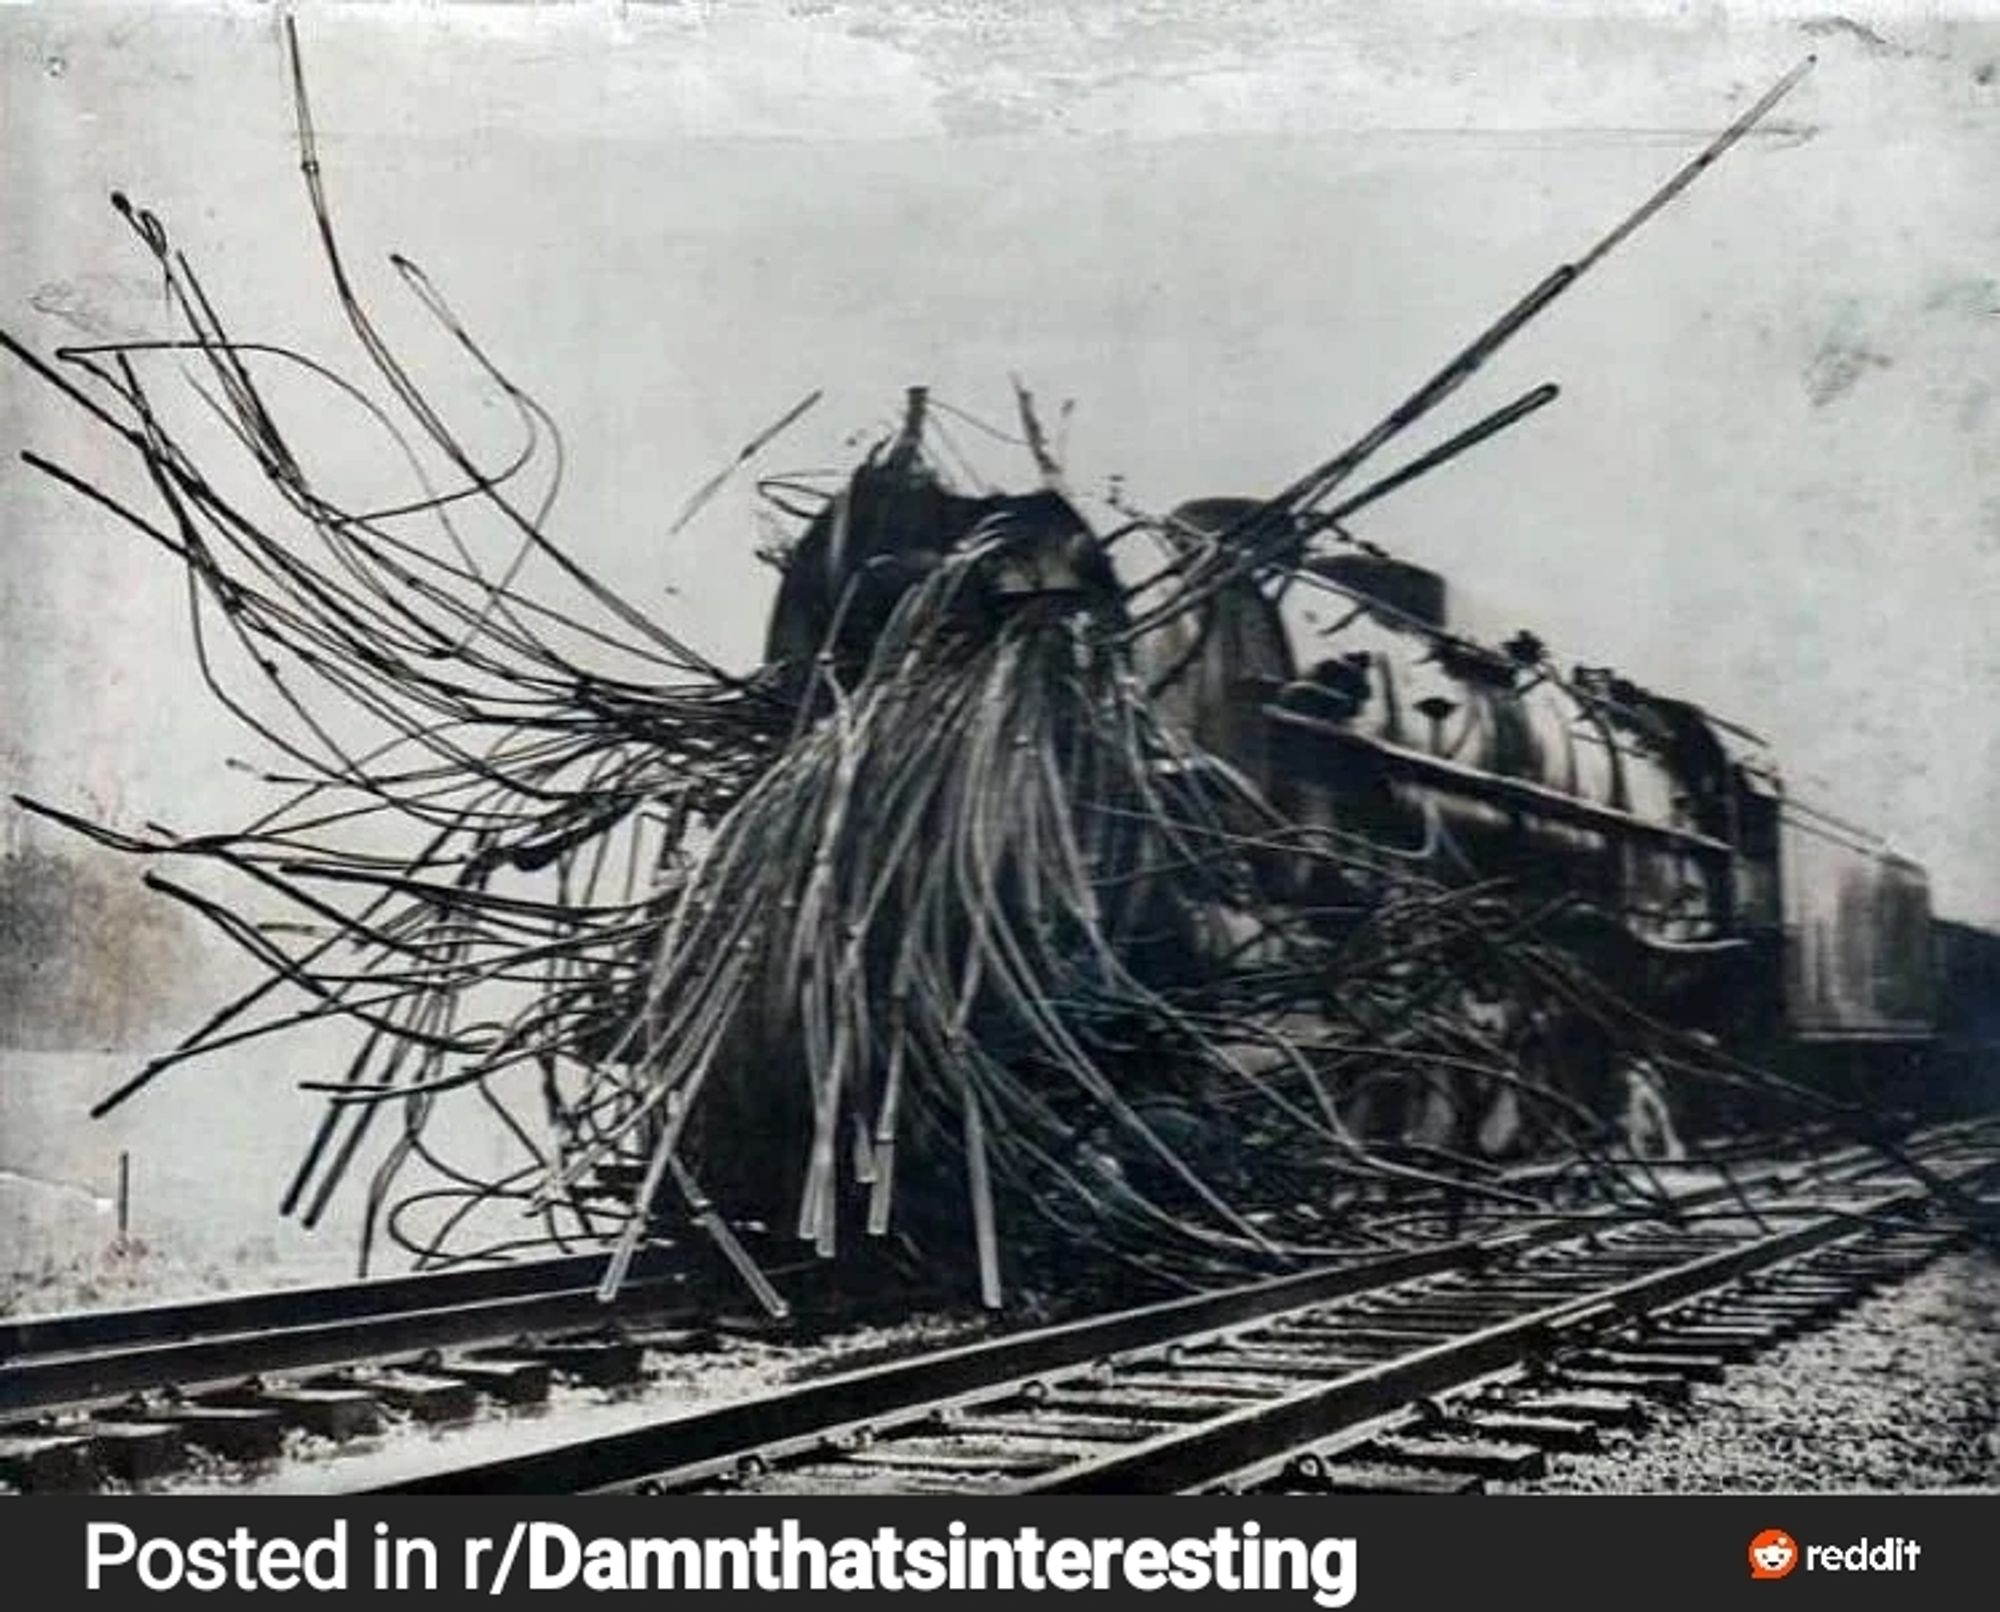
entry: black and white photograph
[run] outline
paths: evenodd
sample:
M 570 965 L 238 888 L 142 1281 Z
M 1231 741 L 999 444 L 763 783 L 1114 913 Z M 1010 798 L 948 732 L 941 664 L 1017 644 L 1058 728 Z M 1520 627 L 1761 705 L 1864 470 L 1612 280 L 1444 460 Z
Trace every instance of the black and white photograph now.
M 0 1494 L 1294 1495 L 2000 1495 L 2000 17 L 1973 5 L 1243 0 L 585 0 L 547 4 L 25 0 L 0 10 Z M 1729 1572 L 1782 1578 L 1804 1547 L 1774 1525 Z

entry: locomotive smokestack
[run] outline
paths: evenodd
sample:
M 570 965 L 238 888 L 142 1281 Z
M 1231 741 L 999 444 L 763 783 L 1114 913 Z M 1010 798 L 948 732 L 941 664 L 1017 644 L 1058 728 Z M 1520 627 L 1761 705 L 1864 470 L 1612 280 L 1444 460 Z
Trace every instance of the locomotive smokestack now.
M 886 458 L 885 467 L 894 470 L 913 471 L 919 463 L 928 406 L 928 386 L 912 385 L 906 389 L 904 418 L 899 433 Z

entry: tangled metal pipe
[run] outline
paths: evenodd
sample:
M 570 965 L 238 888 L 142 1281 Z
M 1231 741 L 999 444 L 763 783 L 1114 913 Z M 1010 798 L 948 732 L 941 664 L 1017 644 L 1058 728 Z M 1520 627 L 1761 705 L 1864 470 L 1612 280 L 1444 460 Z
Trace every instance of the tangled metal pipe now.
M 274 805 L 232 833 L 130 835 L 26 804 L 120 851 L 221 868 L 246 885 L 239 901 L 152 876 L 260 962 L 267 975 L 97 1105 L 101 1114 L 185 1059 L 328 1020 L 352 1027 L 347 1068 L 306 1084 L 327 1102 L 283 1205 L 312 1223 L 368 1156 L 363 1264 L 384 1237 L 429 1266 L 549 1247 L 606 1249 L 609 1293 L 643 1243 L 695 1228 L 769 1309 L 784 1310 L 768 1249 L 803 1244 L 828 1259 L 870 1241 L 948 1261 L 963 1247 L 985 1303 L 1085 1252 L 1160 1284 L 1196 1285 L 1418 1234 L 1365 1208 L 1383 1196 L 1546 1208 L 1548 1179 L 1507 1169 L 1521 1155 L 1558 1157 L 1640 1212 L 1665 1200 L 1624 1152 L 1614 1106 L 1575 1071 L 1671 1063 L 1675 1078 L 1779 1092 L 1779 1082 L 1640 1014 L 1579 964 L 1557 932 L 1587 914 L 1448 875 L 1437 842 L 1411 853 L 1291 822 L 1169 714 L 1158 669 L 1228 650 L 1205 616 L 1243 568 L 1214 537 L 1140 521 L 1176 562 L 1138 587 L 1122 583 L 1074 509 L 1025 392 L 1023 428 L 1046 494 L 978 501 L 950 492 L 915 418 L 810 519 L 786 586 L 828 564 L 809 641 L 754 677 L 733 677 L 598 580 L 547 534 L 563 453 L 553 421 L 488 356 L 415 264 L 391 259 L 405 286 L 514 409 L 521 445 L 502 465 L 482 464 L 381 336 L 344 268 L 294 54 L 301 164 L 336 297 L 370 369 L 364 384 L 287 347 L 235 337 L 157 217 L 116 200 L 160 274 L 179 332 L 172 340 L 9 352 L 131 449 L 158 502 L 148 513 L 32 452 L 26 460 L 167 550 L 187 569 L 196 662 L 213 693 L 284 761 Z M 304 374 L 365 411 L 419 490 L 379 508 L 349 509 L 325 495 L 265 398 L 277 372 Z M 170 357 L 224 422 L 275 502 L 265 514 L 226 494 L 171 425 L 154 378 Z M 519 1152 L 504 1174 L 464 1169 L 434 1139 L 443 1106 L 488 1111 Z M 1338 477 L 1305 481 L 1306 510 Z

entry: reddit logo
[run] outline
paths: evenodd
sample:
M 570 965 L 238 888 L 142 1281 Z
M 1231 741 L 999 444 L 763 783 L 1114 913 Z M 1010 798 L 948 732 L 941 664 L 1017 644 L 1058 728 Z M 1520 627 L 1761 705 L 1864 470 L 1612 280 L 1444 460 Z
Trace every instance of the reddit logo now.
M 1795 1540 L 1782 1530 L 1768 1529 L 1758 1533 L 1750 1542 L 1748 1550 L 1752 1579 L 1780 1579 L 1792 1572 L 1799 1560 L 1799 1551 Z

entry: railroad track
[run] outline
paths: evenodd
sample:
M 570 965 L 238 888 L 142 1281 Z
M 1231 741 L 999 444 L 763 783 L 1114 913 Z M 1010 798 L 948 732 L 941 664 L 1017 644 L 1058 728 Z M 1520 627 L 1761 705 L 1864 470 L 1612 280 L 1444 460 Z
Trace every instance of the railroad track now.
M 1527 1472 L 1552 1448 L 1586 1448 L 1603 1428 L 1642 1420 L 1652 1400 L 1687 1396 L 1689 1382 L 1715 1373 L 1914 1269 L 1962 1234 L 1960 1224 L 1928 1219 L 1936 1200 L 1925 1187 L 1884 1178 L 1884 1160 L 1845 1154 L 1807 1180 L 1780 1170 L 1760 1174 L 1747 1213 L 1729 1188 L 1693 1195 L 1682 1227 L 1558 1221 L 1361 1265 L 1304 1274 L 906 1360 L 712 1410 L 385 1484 L 384 1492 L 921 1493 L 1153 1492 L 1303 1486 L 1326 1490 L 1456 1489 Z M 2000 1168 L 2000 1132 L 1987 1125 L 1935 1132 L 1914 1149 L 1935 1182 L 1969 1192 Z
M 602 1257 L 579 1256 L 357 1282 L 253 1292 L 121 1309 L 0 1318 L 0 1418 L 171 1384 L 188 1387 L 251 1373 L 295 1371 L 367 1358 L 387 1350 L 443 1348 L 521 1333 L 544 1333 L 604 1321 L 606 1308 L 595 1299 Z M 654 1316 L 683 1301 L 684 1276 L 676 1267 L 657 1257 L 639 1266 L 620 1314 Z
M 149 1483 L 194 1464 L 248 1469 L 278 1461 L 305 1439 L 339 1444 L 380 1434 L 391 1421 L 458 1424 L 486 1411 L 540 1407 L 556 1385 L 621 1392 L 643 1382 L 661 1356 L 704 1346 L 719 1335 L 733 1287 L 720 1300 L 707 1275 L 662 1246 L 641 1254 L 612 1303 L 598 1296 L 604 1257 L 595 1254 L 101 1310 L 0 1317 L 0 1490 L 67 1490 Z M 872 1307 L 830 1285 L 819 1262 L 810 1259 L 784 1274 L 804 1301 L 795 1318 L 807 1332 L 887 1317 L 887 1300 Z
M 0 1482 L 24 1490 L 74 1489 L 155 1479 L 180 1468 L 191 1446 L 215 1459 L 243 1464 L 276 1459 L 293 1431 L 340 1439 L 379 1431 L 385 1408 L 422 1420 L 453 1420 L 472 1414 L 481 1398 L 513 1405 L 540 1401 L 557 1373 L 608 1384 L 635 1378 L 640 1360 L 632 1330 L 667 1327 L 688 1314 L 684 1274 L 663 1258 L 646 1260 L 612 1308 L 596 1299 L 601 1258 L 578 1256 L 341 1284 L 273 1290 L 129 1308 L 0 1319 Z
M 533 1491 L 611 1488 L 1016 1488 L 1179 1484 L 1173 1449 L 1229 1447 L 1261 1458 L 1311 1418 L 1348 1419 L 1363 1401 L 1392 1419 L 1470 1360 L 1546 1357 L 1538 1328 L 1583 1329 L 1591 1317 L 1544 1314 L 1617 1285 L 1696 1266 L 1719 1282 L 1729 1259 L 1749 1270 L 1781 1260 L 1771 1238 L 1843 1241 L 1835 1211 L 1875 1207 L 1857 1198 L 1888 1167 L 1877 1153 L 1854 1147 L 1681 1194 L 1685 1223 L 1679 1232 L 1620 1223 L 1615 1210 L 1594 1211 L 922 1355 L 602 1438 L 559 1441 L 528 1456 L 439 1471 L 400 1490 Z M 0 1481 L 26 1490 L 150 1484 L 194 1458 L 212 1470 L 268 1467 L 307 1437 L 332 1446 L 369 1438 L 395 1419 L 448 1425 L 496 1408 L 540 1405 L 558 1380 L 612 1390 L 640 1382 L 658 1350 L 684 1351 L 704 1335 L 683 1274 L 662 1258 L 640 1269 L 613 1309 L 596 1300 L 598 1260 L 578 1259 L 0 1323 Z M 1972 1174 L 2000 1148 L 2000 1130 L 1974 1124 L 1928 1132 L 1918 1144 L 1931 1169 Z M 1566 1361 L 1572 1391 L 1613 1392 Z M 1743 1202 L 1763 1205 L 1763 1232 L 1746 1238 Z M 1390 1427 L 1380 1437 L 1438 1436 L 1436 1405 L 1419 1436 Z M 1457 1338 L 1476 1314 L 1493 1338 Z M 1664 1286 L 1633 1305 L 1672 1303 Z

